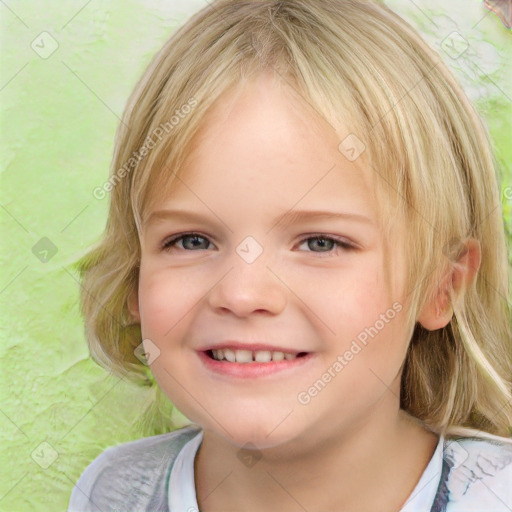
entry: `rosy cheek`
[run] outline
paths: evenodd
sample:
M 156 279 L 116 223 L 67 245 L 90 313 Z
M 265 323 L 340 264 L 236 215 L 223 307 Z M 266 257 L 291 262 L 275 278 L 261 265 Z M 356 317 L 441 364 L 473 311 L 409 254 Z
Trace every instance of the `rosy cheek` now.
M 171 336 L 171 330 L 182 325 L 181 321 L 193 307 L 197 300 L 195 288 L 185 279 L 180 278 L 175 271 L 171 274 L 166 270 L 151 273 L 147 271 L 141 273 L 139 287 L 139 299 L 143 332 L 146 336 L 161 339 Z
M 150 327 L 161 322 L 165 317 L 167 312 L 172 309 L 172 304 L 168 303 L 169 293 L 164 283 L 151 279 L 147 279 L 143 276 L 141 276 L 139 287 L 139 298 L 141 313 L 141 318 L 143 327 Z

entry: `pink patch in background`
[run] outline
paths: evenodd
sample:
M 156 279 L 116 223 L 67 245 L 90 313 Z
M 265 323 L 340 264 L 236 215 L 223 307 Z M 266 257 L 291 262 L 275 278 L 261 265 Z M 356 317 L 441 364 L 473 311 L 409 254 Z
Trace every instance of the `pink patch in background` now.
M 506 28 L 511 29 L 512 27 L 512 0 L 484 0 L 484 6 L 488 9 L 494 12 L 500 19 Z

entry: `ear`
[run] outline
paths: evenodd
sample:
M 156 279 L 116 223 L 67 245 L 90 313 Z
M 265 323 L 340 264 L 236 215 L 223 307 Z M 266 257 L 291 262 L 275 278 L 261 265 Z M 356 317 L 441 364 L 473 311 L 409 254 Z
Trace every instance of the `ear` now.
M 445 327 L 451 320 L 453 316 L 453 302 L 461 300 L 464 296 L 465 292 L 475 281 L 481 261 L 481 250 L 479 242 L 474 239 L 469 239 L 463 243 L 455 261 L 450 262 L 450 267 L 439 282 L 431 297 L 421 310 L 417 320 L 426 330 L 436 330 Z
M 140 314 L 138 296 L 138 292 L 135 288 L 129 295 L 127 299 L 127 303 L 128 309 L 134 320 L 139 323 L 141 322 L 140 318 Z

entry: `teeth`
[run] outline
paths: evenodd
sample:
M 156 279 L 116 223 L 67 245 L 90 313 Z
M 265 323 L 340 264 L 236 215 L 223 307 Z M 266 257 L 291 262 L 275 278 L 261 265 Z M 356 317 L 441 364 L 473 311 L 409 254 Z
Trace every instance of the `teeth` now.
M 272 360 L 275 361 L 279 361 L 283 360 L 285 356 L 283 352 L 272 352 Z M 294 356 L 291 357 L 294 358 Z M 292 354 L 287 354 L 290 355 Z
M 241 363 L 248 363 L 253 361 L 253 358 L 252 351 L 246 350 L 238 350 L 234 352 L 236 357 L 236 362 Z
M 255 360 L 256 362 L 265 363 L 270 362 L 272 359 L 272 353 L 269 351 L 258 351 L 256 352 L 255 353 Z
M 278 362 L 284 359 L 291 360 L 297 358 L 296 354 L 286 353 L 278 351 L 273 352 L 269 351 L 231 350 L 233 349 L 225 348 L 227 349 L 216 349 L 212 351 L 214 359 L 220 361 L 226 360 L 230 362 L 245 363 L 259 362 L 260 363 L 267 363 L 273 361 Z
M 235 351 L 234 351 L 230 349 L 224 349 L 224 358 L 230 362 L 235 362 Z

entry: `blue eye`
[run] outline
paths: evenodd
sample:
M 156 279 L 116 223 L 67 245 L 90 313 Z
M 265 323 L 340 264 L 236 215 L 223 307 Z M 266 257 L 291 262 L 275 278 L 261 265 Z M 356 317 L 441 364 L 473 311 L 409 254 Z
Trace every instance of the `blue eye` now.
M 316 236 L 311 236 L 302 240 L 301 245 L 307 242 L 308 249 L 312 252 L 329 253 L 333 253 L 334 248 L 345 250 L 355 250 L 356 246 L 345 240 L 335 238 L 322 235 L 314 235 Z M 315 248 L 319 248 L 319 251 L 314 250 Z
M 310 252 L 334 254 L 336 253 L 335 249 L 340 249 L 346 251 L 354 250 L 358 247 L 346 240 L 327 236 L 319 234 L 305 238 L 301 241 L 300 246 L 307 242 L 308 250 L 305 252 Z M 204 250 L 208 250 L 212 244 L 207 238 L 198 233 L 186 233 L 167 238 L 162 244 L 162 250 L 169 252 L 175 248 L 187 251 Z M 177 244 L 181 242 L 181 246 Z
M 186 233 L 171 238 L 166 240 L 162 245 L 162 249 L 169 252 L 172 248 L 176 247 L 177 243 L 181 241 L 183 242 L 182 247 L 177 248 L 186 250 L 203 249 L 207 249 L 210 244 L 207 238 L 197 233 Z M 187 245 L 187 241 L 191 241 L 191 243 Z

